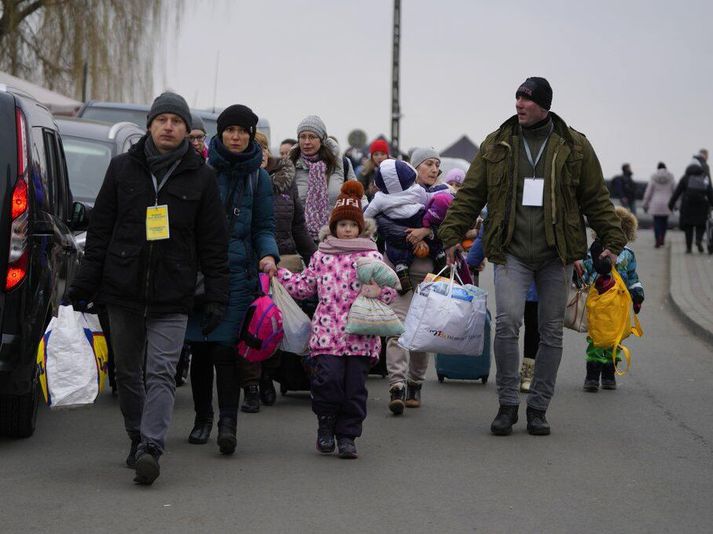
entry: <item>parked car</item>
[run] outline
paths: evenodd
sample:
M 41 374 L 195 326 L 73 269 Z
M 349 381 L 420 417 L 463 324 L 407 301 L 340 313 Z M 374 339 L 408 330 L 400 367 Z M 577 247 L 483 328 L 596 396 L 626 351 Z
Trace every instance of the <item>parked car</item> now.
M 39 398 L 38 376 L 40 371 L 35 359 L 38 344 L 50 319 L 56 312 L 61 300 L 77 269 L 77 248 L 72 232 L 74 207 L 69 186 L 64 151 L 57 127 L 49 110 L 28 94 L 6 86 L 0 86 L 0 165 L 5 177 L 0 183 L 0 315 L 0 434 L 9 437 L 28 437 L 34 432 Z
M 83 118 L 114 123 L 122 121 L 127 121 L 135 123 L 140 127 L 145 128 L 146 124 L 146 119 L 150 106 L 145 104 L 135 104 L 94 101 L 90 100 L 84 104 L 77 113 L 77 116 Z M 217 130 L 217 120 L 219 113 L 203 110 L 195 109 L 191 109 L 192 112 L 198 115 L 202 118 L 207 130 L 207 136 L 210 138 L 216 134 Z M 257 125 L 257 129 L 267 136 L 269 142 L 270 138 L 270 125 L 268 119 L 260 118 Z
M 112 158 L 117 155 L 125 152 L 147 132 L 132 122 L 119 122 L 114 124 L 90 120 L 70 118 L 57 118 L 56 120 L 63 143 L 66 156 L 70 186 L 74 200 L 82 203 L 85 207 L 85 220 L 88 221 L 91 215 L 91 210 L 103 182 L 106 171 Z M 86 233 L 83 228 L 74 235 L 82 253 L 83 251 Z

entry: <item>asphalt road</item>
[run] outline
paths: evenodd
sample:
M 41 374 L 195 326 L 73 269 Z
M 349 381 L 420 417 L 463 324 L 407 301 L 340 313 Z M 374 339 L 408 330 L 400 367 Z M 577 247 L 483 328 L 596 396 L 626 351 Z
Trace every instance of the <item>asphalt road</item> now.
M 356 462 L 318 456 L 314 449 L 315 421 L 306 396 L 290 396 L 256 414 L 240 414 L 237 453 L 232 457 L 220 457 L 214 441 L 201 447 L 186 442 L 193 418 L 190 386 L 179 387 L 174 420 L 162 464 L 162 474 L 152 488 L 132 485 L 133 472 L 122 466 L 128 447 L 116 399 L 105 393 L 91 409 L 57 412 L 42 408 L 35 437 L 21 441 L 0 440 L 0 532 L 386 532 L 390 533 L 451 532 L 710 532 L 713 521 L 713 365 L 710 346 L 692 336 L 666 303 L 668 278 L 667 251 L 653 249 L 649 232 L 643 231 L 637 249 L 640 275 L 648 292 L 641 316 L 645 337 L 627 342 L 633 352 L 633 367 L 615 392 L 583 393 L 585 342 L 583 336 L 567 330 L 557 392 L 548 414 L 554 432 L 548 437 L 531 437 L 525 431 L 523 406 L 515 432 L 509 437 L 491 437 L 488 428 L 497 408 L 494 383 L 437 382 L 432 368 L 423 391 L 424 406 L 397 419 L 388 414 L 386 380 L 370 378 L 369 414 Z M 483 274 L 484 287 L 492 287 L 490 267 Z

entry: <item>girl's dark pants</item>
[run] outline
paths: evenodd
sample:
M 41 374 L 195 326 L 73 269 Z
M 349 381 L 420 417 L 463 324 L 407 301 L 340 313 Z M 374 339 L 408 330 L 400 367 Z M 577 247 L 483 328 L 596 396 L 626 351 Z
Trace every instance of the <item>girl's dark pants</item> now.
M 655 240 L 656 244 L 660 246 L 664 244 L 665 236 L 667 230 L 668 220 L 668 216 L 664 215 L 662 216 L 653 216 L 653 221 Z
M 318 355 L 316 359 L 316 366 L 311 387 L 313 413 L 317 415 L 336 415 L 335 436 L 339 437 L 358 438 L 362 433 L 362 423 L 366 416 L 366 406 L 368 395 L 366 387 L 366 379 L 371 363 L 370 358 L 363 356 L 348 356 Z

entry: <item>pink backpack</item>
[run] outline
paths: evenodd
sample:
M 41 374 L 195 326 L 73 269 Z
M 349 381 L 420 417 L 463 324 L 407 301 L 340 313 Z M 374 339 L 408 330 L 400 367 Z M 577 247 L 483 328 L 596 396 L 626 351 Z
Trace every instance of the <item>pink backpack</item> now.
M 237 348 L 239 354 L 249 362 L 260 362 L 266 360 L 276 352 L 284 336 L 282 314 L 269 295 L 269 276 L 261 272 L 259 276 L 260 288 L 260 294 L 250 305 L 247 310 L 240 330 Z

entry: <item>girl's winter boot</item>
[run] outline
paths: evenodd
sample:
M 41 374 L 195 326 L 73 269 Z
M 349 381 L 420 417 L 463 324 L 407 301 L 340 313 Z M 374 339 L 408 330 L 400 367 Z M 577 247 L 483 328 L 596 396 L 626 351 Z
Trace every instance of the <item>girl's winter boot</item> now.
M 349 437 L 340 437 L 338 440 L 338 445 L 339 457 L 343 459 L 356 459 L 358 455 L 354 439 Z
M 331 454 L 335 449 L 335 438 L 334 433 L 336 422 L 336 416 L 332 415 L 318 415 L 318 429 L 316 447 L 319 452 L 323 454 Z
M 600 374 L 602 371 L 602 364 L 598 362 L 587 361 L 586 366 L 587 372 L 583 387 L 583 390 L 587 392 L 597 392 L 599 389 L 599 382 Z
M 607 364 L 603 364 L 601 374 L 601 385 L 602 389 L 609 390 L 616 390 L 617 388 L 616 380 L 615 375 L 615 367 L 613 362 L 608 362 Z

